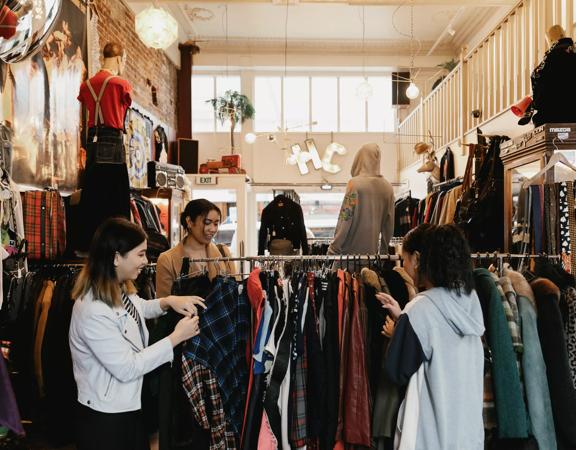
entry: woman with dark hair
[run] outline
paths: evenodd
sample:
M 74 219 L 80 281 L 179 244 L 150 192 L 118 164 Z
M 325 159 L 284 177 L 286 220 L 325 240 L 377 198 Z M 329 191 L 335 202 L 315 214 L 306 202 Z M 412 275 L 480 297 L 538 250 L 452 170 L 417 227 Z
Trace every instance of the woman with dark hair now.
M 424 290 L 401 311 L 397 302 L 387 294 L 376 294 L 396 323 L 393 337 L 388 349 L 385 366 L 391 380 L 400 385 L 409 385 L 399 415 L 394 448 L 438 450 L 453 448 L 458 449 L 479 450 L 484 449 L 483 410 L 483 378 L 484 356 L 481 340 L 484 330 L 482 311 L 474 286 L 472 264 L 468 243 L 460 230 L 454 225 L 430 226 L 419 239 L 419 247 L 416 251 L 415 233 L 407 235 L 403 247 L 404 263 L 407 272 L 412 275 L 417 286 L 424 286 Z
M 107 220 L 98 228 L 91 245 L 88 260 L 73 289 L 74 304 L 69 335 L 74 375 L 78 389 L 77 434 L 77 450 L 147 450 L 149 446 L 140 409 L 143 376 L 163 364 L 173 360 L 173 348 L 182 342 L 199 334 L 197 306 L 205 307 L 201 298 L 189 296 L 172 296 L 146 301 L 137 296 L 133 282 L 148 262 L 146 256 L 147 236 L 140 227 L 124 219 L 117 218 Z M 184 316 L 167 337 L 149 346 L 145 320 L 158 317 L 171 308 Z
M 183 258 L 213 258 L 230 257 L 230 250 L 224 246 L 218 246 L 212 242 L 221 222 L 221 211 L 216 205 L 205 199 L 195 199 L 188 203 L 181 215 L 181 225 L 187 233 L 184 239 L 175 247 L 161 254 L 157 262 L 156 283 L 157 295 L 161 296 L 168 295 L 172 292 L 172 286 L 175 280 L 181 275 Z M 189 269 L 189 273 L 199 273 L 206 269 L 211 280 L 221 273 L 231 275 L 235 273 L 235 267 L 232 262 L 219 262 L 217 263 L 191 263 Z

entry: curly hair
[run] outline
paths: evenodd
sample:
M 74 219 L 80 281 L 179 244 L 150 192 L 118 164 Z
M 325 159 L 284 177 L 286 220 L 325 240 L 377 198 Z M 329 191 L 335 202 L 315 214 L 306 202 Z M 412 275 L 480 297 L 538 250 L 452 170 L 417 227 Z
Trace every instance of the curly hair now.
M 402 241 L 402 250 L 412 254 L 417 251 L 421 253 L 426 243 L 426 239 L 427 233 L 436 228 L 436 226 L 428 223 L 424 223 L 413 229 L 408 232 L 404 237 Z
M 420 252 L 419 275 L 426 279 L 435 287 L 442 287 L 452 290 L 456 290 L 460 294 L 464 293 L 469 294 L 474 288 L 473 268 L 469 245 L 462 231 L 456 226 L 452 224 L 431 227 L 426 233 L 425 244 Z

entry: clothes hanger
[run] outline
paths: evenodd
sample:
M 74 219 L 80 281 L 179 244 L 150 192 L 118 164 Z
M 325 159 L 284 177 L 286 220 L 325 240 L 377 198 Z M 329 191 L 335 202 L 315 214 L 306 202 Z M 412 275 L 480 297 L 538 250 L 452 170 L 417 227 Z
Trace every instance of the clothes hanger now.
M 546 172 L 559 163 L 562 163 L 576 173 L 576 166 L 572 165 L 563 153 L 560 152 L 555 142 L 556 138 L 553 139 L 553 144 L 556 150 L 550 158 L 547 164 L 539 172 L 529 179 L 523 182 L 522 188 L 526 188 L 530 185 L 538 184 L 535 182 L 541 177 L 546 174 Z

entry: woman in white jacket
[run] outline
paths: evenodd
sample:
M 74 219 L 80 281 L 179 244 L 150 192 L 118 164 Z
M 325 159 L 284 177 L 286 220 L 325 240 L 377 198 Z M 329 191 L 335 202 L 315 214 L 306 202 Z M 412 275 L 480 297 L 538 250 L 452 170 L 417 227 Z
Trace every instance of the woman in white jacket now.
M 143 376 L 157 367 L 173 360 L 173 347 L 199 333 L 197 306 L 206 307 L 199 297 L 182 297 L 170 296 L 156 300 L 146 301 L 137 296 L 133 282 L 148 262 L 146 257 L 147 239 L 145 232 L 138 226 L 124 219 L 110 219 L 99 227 L 93 239 L 87 263 L 80 274 L 73 291 L 74 304 L 69 336 L 74 375 L 78 389 L 78 410 L 76 416 L 77 450 L 147 450 L 149 446 L 141 415 L 141 393 Z M 158 317 L 171 307 L 184 316 L 169 336 L 149 346 L 145 320 Z

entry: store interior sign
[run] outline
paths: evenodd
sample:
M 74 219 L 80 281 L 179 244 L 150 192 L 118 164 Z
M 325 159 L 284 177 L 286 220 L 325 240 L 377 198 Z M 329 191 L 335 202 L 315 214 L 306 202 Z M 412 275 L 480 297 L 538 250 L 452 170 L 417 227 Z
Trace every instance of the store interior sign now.
M 306 176 L 309 172 L 308 162 L 312 161 L 313 166 L 315 170 L 322 170 L 331 174 L 336 174 L 342 170 L 341 166 L 332 162 L 335 155 L 346 155 L 347 149 L 342 145 L 333 141 L 327 146 L 321 159 L 318 153 L 316 145 L 313 139 L 306 139 L 305 143 L 308 151 L 303 151 L 299 143 L 291 146 L 292 155 L 288 158 L 287 162 L 292 165 L 297 165 L 301 174 Z

